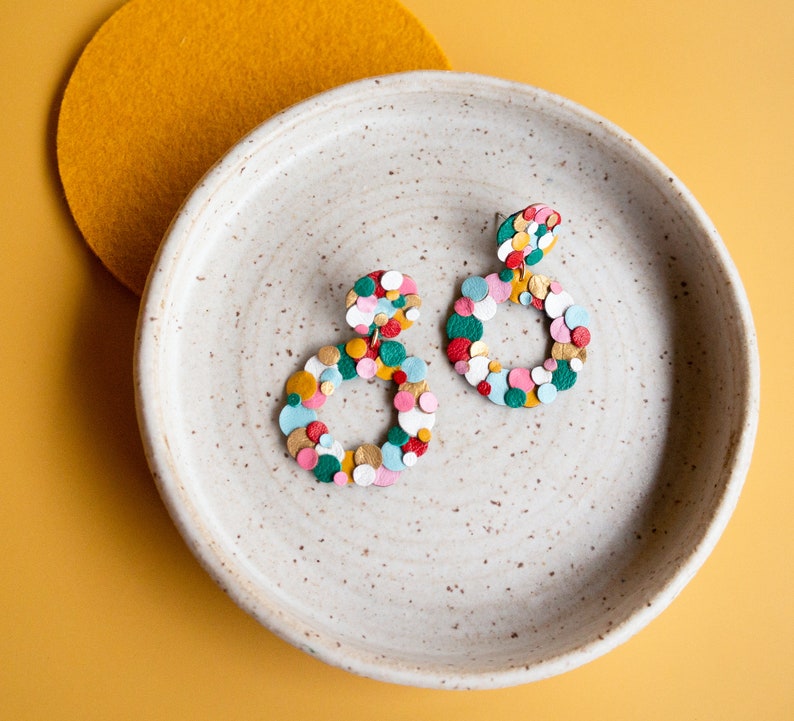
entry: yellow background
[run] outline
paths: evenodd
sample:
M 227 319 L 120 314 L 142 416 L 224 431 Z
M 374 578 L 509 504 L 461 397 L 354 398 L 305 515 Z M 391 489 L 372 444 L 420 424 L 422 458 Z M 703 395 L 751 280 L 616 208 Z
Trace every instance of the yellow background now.
M 792 589 L 792 360 L 794 353 L 791 215 L 794 190 L 794 5 L 788 0 L 746 2 L 693 0 L 406 0 L 406 4 L 436 36 L 454 68 L 502 76 L 536 85 L 571 98 L 612 120 L 639 139 L 688 185 L 719 228 L 746 285 L 759 333 L 763 382 L 762 416 L 754 460 L 736 513 L 712 557 L 672 606 L 635 638 L 605 657 L 563 676 L 510 690 L 458 693 L 402 688 L 355 677 L 320 663 L 277 639 L 234 606 L 197 565 L 169 520 L 150 478 L 137 435 L 130 368 L 138 299 L 113 279 L 82 243 L 61 196 L 53 154 L 57 101 L 83 45 L 120 3 L 107 0 L 0 0 L 0 140 L 2 147 L 0 182 L 2 331 L 0 415 L 0 716 L 4 719 L 381 719 L 539 719 L 658 719 L 779 720 L 794 718 Z

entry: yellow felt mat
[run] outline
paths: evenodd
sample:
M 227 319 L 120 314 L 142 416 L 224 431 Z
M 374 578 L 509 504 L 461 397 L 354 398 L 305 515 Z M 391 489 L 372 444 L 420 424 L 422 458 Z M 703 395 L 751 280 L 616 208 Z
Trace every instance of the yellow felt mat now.
M 83 52 L 64 93 L 58 124 L 57 147 L 59 169 L 69 206 L 87 242 L 115 276 L 134 291 L 141 294 L 154 254 L 172 217 L 203 173 L 239 138 L 275 112 L 319 92 L 363 77 L 407 70 L 450 67 L 433 37 L 405 8 L 391 0 L 134 0 L 117 11 L 100 29 Z

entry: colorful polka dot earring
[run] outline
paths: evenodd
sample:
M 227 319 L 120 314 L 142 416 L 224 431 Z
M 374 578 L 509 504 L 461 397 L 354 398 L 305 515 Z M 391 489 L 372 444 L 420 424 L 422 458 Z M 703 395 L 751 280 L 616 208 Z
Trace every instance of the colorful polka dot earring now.
M 427 365 L 420 357 L 407 355 L 405 347 L 396 338 L 419 317 L 421 302 L 414 279 L 395 270 L 374 272 L 359 279 L 346 296 L 346 320 L 359 336 L 341 344 L 325 346 L 286 382 L 287 403 L 280 412 L 279 426 L 285 436 L 288 451 L 301 467 L 312 472 L 318 481 L 343 486 L 348 484 L 386 486 L 393 484 L 403 470 L 414 465 L 427 450 L 438 404 L 426 381 Z M 397 424 L 388 431 L 387 440 L 381 445 L 363 444 L 354 451 L 346 451 L 318 418 L 317 411 L 343 382 L 358 377 L 368 379 L 376 377 L 395 383 L 394 405 L 397 411 Z
M 472 276 L 462 283 L 462 296 L 454 303 L 454 310 L 447 322 L 446 330 L 449 341 L 446 352 L 455 369 L 481 394 L 497 404 L 515 408 L 536 406 L 553 402 L 559 391 L 570 389 L 574 385 L 587 357 L 587 347 L 590 342 L 589 312 L 577 304 L 560 283 L 543 275 L 530 272 L 527 266 L 534 266 L 552 249 L 558 239 L 555 233 L 561 222 L 560 214 L 545 204 L 533 204 L 507 218 L 499 227 L 497 233 L 497 256 L 507 267 L 486 277 Z M 514 303 L 544 311 L 550 322 L 549 332 L 553 343 L 550 357 L 537 367 L 506 369 L 489 356 L 489 350 L 483 339 L 484 323 L 494 317 L 499 305 L 509 299 Z

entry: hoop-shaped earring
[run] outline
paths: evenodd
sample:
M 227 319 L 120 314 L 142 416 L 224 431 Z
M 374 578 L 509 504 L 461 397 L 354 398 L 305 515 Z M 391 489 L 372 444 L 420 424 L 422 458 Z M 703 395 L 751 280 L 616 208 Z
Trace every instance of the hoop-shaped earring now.
M 341 344 L 324 346 L 308 360 L 303 369 L 294 373 L 286 383 L 287 403 L 280 412 L 279 426 L 285 436 L 288 451 L 301 467 L 312 472 L 318 481 L 343 486 L 348 484 L 385 486 L 392 485 L 406 468 L 412 467 L 427 450 L 438 404 L 426 381 L 427 367 L 425 361 L 416 356 L 409 356 L 404 346 L 396 338 L 419 317 L 421 302 L 414 279 L 395 270 L 380 270 L 360 278 L 346 296 L 346 320 L 359 336 Z M 394 407 L 397 411 L 397 423 L 388 432 L 386 441 L 380 445 L 364 444 L 348 452 L 318 417 L 317 411 L 342 383 L 357 378 L 369 379 L 376 377 L 395 383 Z
M 590 342 L 590 316 L 586 309 L 578 305 L 560 283 L 543 275 L 530 272 L 527 267 L 537 264 L 557 242 L 555 231 L 561 223 L 560 213 L 539 202 L 513 214 L 500 225 L 497 234 L 497 255 L 505 264 L 505 269 L 484 277 L 473 276 L 463 281 L 461 297 L 455 301 L 454 310 L 445 327 L 449 341 L 446 352 L 455 369 L 481 394 L 497 404 L 513 408 L 532 407 L 553 402 L 559 391 L 566 390 L 574 385 L 587 357 L 587 347 Z M 531 368 L 506 369 L 490 356 L 488 347 L 483 340 L 484 324 L 495 316 L 499 305 L 509 299 L 515 303 L 544 312 L 550 321 L 551 354 L 542 364 Z

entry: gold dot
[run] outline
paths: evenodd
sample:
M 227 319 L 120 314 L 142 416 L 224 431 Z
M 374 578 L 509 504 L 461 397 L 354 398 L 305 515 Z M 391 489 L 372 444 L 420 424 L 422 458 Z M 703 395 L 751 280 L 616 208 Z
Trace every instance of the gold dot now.
M 327 366 L 332 366 L 339 362 L 341 355 L 339 349 L 334 346 L 323 346 L 318 352 L 318 358 L 320 362 Z
M 350 289 L 346 295 L 345 304 L 346 308 L 352 307 L 356 302 L 359 296 L 354 289 Z
M 301 449 L 309 447 L 313 447 L 316 445 L 308 438 L 305 427 L 300 427 L 293 430 L 287 437 L 287 448 L 290 455 L 294 458 Z
M 524 218 L 522 213 L 518 213 L 513 222 L 513 229 L 519 232 L 525 231 L 529 224 L 529 222 Z
M 535 274 L 529 279 L 528 288 L 529 292 L 534 296 L 542 300 L 545 299 L 548 294 L 550 283 L 551 282 L 549 278 L 540 274 Z
M 522 250 L 529 244 L 530 240 L 530 236 L 525 232 L 519 232 L 514 235 L 512 239 L 511 244 L 514 250 Z
M 334 384 L 330 381 L 325 381 L 320 384 L 320 389 L 321 393 L 325 396 L 329 396 L 333 394 L 335 390 Z
M 376 469 L 382 465 L 383 461 L 382 451 L 378 446 L 370 444 L 364 444 L 354 451 L 353 459 L 356 465 L 369 465 Z
M 382 327 L 387 323 L 389 319 L 387 315 L 383 313 L 379 313 L 374 316 L 374 322 L 377 327 Z
M 487 356 L 489 350 L 487 345 L 482 341 L 475 341 L 470 345 L 469 352 L 471 357 L 482 356 Z

